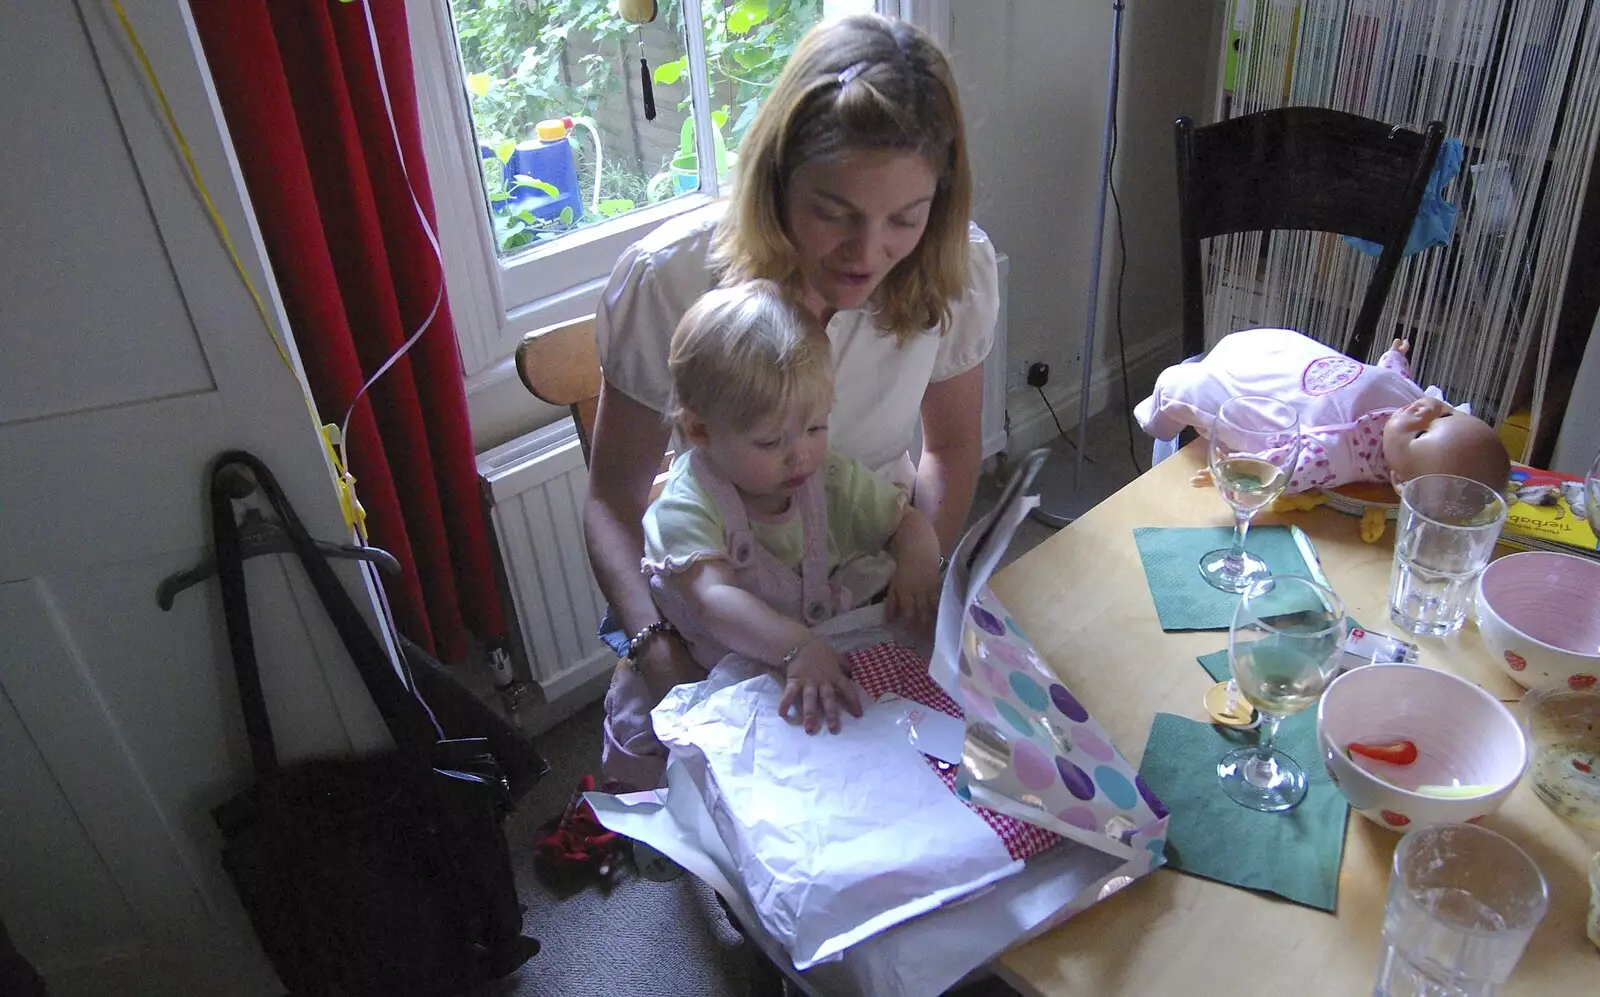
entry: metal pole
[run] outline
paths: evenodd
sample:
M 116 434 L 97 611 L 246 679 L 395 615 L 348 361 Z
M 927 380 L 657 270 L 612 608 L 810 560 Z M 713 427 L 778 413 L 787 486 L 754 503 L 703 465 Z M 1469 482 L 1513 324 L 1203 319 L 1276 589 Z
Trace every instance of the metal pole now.
M 1081 351 L 1080 391 L 1075 462 L 1070 479 L 1063 481 L 1061 473 L 1042 475 L 1041 505 L 1033 511 L 1036 518 L 1055 526 L 1066 525 L 1097 503 L 1104 495 L 1088 492 L 1084 472 L 1087 446 L 1086 431 L 1090 415 L 1094 349 L 1105 225 L 1112 159 L 1112 133 L 1114 129 L 1120 71 L 1120 37 L 1125 0 L 1112 0 L 1113 22 L 1102 139 L 1102 146 L 1090 275 L 1087 296 L 1087 315 Z M 1058 446 L 1050 458 L 1053 464 L 1062 454 Z M 1052 495 L 1063 483 L 1066 494 Z

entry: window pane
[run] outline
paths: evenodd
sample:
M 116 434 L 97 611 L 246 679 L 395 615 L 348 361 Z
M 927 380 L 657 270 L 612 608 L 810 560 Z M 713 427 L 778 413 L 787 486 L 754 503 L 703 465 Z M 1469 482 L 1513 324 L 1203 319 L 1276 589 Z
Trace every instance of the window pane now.
M 660 0 L 657 20 L 641 27 L 621 21 L 615 0 L 450 0 L 484 175 L 487 200 L 501 254 L 508 255 L 575 230 L 700 189 L 681 0 Z M 700 0 L 711 102 L 710 117 L 717 130 L 718 170 L 725 176 L 755 109 L 801 34 L 822 15 L 823 0 Z M 646 121 L 640 74 L 641 53 L 650 67 L 656 116 Z
M 834 3 L 823 0 L 784 0 L 770 3 L 763 0 L 739 0 L 732 2 L 701 0 L 705 25 L 705 43 L 715 142 L 719 155 L 719 174 L 726 175 L 728 165 L 737 160 L 737 150 L 758 108 L 775 81 L 801 36 L 827 13 L 834 14 Z M 865 0 L 866 9 L 872 9 L 872 0 Z

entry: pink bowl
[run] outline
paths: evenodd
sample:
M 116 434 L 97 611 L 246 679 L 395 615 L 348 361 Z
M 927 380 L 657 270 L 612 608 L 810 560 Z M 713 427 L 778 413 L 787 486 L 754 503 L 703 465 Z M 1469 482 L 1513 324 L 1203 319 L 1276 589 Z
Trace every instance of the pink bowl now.
M 1512 554 L 1492 562 L 1479 577 L 1476 617 L 1482 639 L 1502 669 L 1517 683 L 1532 689 L 1568 688 L 1581 691 L 1600 683 L 1600 562 L 1573 555 L 1537 551 Z
M 1528 762 L 1527 742 L 1520 724 L 1505 705 L 1472 683 L 1448 673 L 1419 665 L 1375 664 L 1352 668 L 1329 685 L 1318 705 L 1318 740 L 1327 770 L 1349 804 L 1375 823 L 1398 832 L 1433 823 L 1469 821 L 1498 809 L 1514 789 Z M 1351 742 L 1384 743 L 1407 739 L 1417 746 L 1419 758 L 1408 766 L 1353 760 L 1345 751 Z M 1468 794 L 1445 797 L 1416 791 L 1425 786 L 1480 787 Z

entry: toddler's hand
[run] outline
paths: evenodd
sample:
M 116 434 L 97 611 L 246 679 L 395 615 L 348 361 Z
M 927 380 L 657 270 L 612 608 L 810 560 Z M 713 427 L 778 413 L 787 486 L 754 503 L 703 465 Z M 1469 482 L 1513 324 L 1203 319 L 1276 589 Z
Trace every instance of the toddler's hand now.
M 786 683 L 778 708 L 779 714 L 791 723 L 795 722 L 792 712 L 798 705 L 800 713 L 799 719 L 808 734 L 817 734 L 819 717 L 824 721 L 830 733 L 838 733 L 841 725 L 840 707 L 841 702 L 853 717 L 861 717 L 862 709 L 854 684 L 844 672 L 837 656 L 823 638 L 813 638 L 791 661 L 787 669 Z
M 937 559 L 908 554 L 899 560 L 889 583 L 885 600 L 885 615 L 889 620 L 915 627 L 931 627 L 936 618 L 942 585 Z
M 1209 488 L 1213 486 L 1214 482 L 1213 477 L 1209 469 L 1203 468 L 1198 470 L 1191 476 L 1190 481 L 1191 487 L 1202 488 Z

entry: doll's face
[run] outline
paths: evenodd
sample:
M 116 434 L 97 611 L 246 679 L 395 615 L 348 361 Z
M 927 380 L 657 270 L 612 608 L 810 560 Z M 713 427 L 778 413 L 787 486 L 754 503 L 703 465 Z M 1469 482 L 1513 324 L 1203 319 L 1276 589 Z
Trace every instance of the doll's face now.
M 1473 416 L 1456 410 L 1437 398 L 1423 397 L 1397 410 L 1387 423 L 1383 435 L 1384 454 L 1390 468 L 1391 483 L 1397 485 L 1420 475 L 1440 473 L 1457 475 L 1482 481 L 1497 490 L 1503 487 L 1510 467 L 1504 447 L 1492 427 Z
M 1455 416 L 1455 410 L 1443 401 L 1429 396 L 1424 396 L 1397 410 L 1384 427 L 1384 445 L 1386 457 L 1392 457 L 1392 450 L 1403 454 L 1409 450 L 1409 444 L 1426 437 L 1438 421 Z

